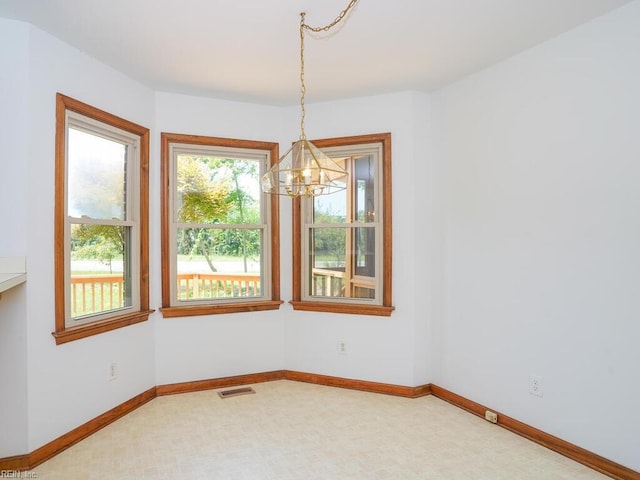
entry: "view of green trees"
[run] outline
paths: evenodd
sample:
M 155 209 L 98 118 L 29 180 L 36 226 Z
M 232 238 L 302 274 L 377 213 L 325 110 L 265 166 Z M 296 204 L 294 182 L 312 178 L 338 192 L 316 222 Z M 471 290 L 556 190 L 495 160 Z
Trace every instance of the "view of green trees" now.
M 73 225 L 71 231 L 71 256 L 73 260 L 96 260 L 109 267 L 109 273 L 113 273 L 113 260 L 122 260 L 125 249 L 125 227 L 118 226 L 87 224 Z
M 237 258 L 242 264 L 242 271 L 248 272 L 248 261 L 260 261 L 262 234 L 260 214 L 259 167 L 257 161 L 209 156 L 199 156 L 180 154 L 177 158 L 176 178 L 175 219 L 180 225 L 176 232 L 176 251 L 179 256 L 205 261 L 210 271 L 217 272 L 216 259 L 225 258 Z M 316 266 L 343 269 L 346 258 L 346 229 L 339 226 L 346 221 L 345 212 L 346 197 L 337 194 L 329 201 L 316 201 L 314 207 L 314 224 L 336 225 L 332 227 L 313 229 L 313 240 Z M 113 261 L 122 259 L 126 243 L 126 228 L 119 226 L 88 224 L 83 224 L 72 227 L 72 259 L 98 260 L 112 270 Z M 100 181 L 113 183 L 112 188 L 104 185 L 97 190 L 101 195 L 85 196 L 82 200 L 83 210 L 91 211 L 96 210 L 101 206 L 118 204 L 123 197 L 121 177 L 110 175 L 100 175 Z M 253 224 L 257 228 L 246 228 Z M 116 191 L 116 198 L 111 198 Z
M 315 256 L 314 262 L 316 267 L 339 269 L 343 269 L 345 265 L 346 239 L 346 228 L 314 228 L 312 236 Z M 314 213 L 315 223 L 323 224 L 340 224 L 345 222 L 345 217 L 332 211 L 331 207 L 318 208 L 318 202 L 316 202 L 316 206 Z
M 215 157 L 201 157 L 179 154 L 177 165 L 175 216 L 177 222 L 184 225 L 177 230 L 177 255 L 202 258 L 213 272 L 217 271 L 215 257 L 237 257 L 242 263 L 246 273 L 248 260 L 260 260 L 262 228 L 245 228 L 250 225 L 260 226 L 259 166 L 256 161 Z M 112 263 L 123 258 L 126 243 L 125 238 L 126 228 L 119 226 L 87 224 L 73 226 L 71 234 L 71 252 L 73 260 L 97 260 L 112 269 Z M 112 181 L 112 188 L 99 188 L 99 192 L 122 192 L 122 179 L 112 175 L 102 177 L 102 181 Z M 94 196 L 85 200 L 99 205 L 114 203 Z M 243 228 L 232 228 L 235 224 Z
M 190 256 L 201 255 L 207 263 L 211 271 L 217 271 L 213 258 L 221 256 L 242 258 L 244 272 L 248 271 L 247 263 L 249 259 L 259 259 L 261 250 L 261 228 L 233 228 L 232 225 L 260 225 L 259 180 L 259 170 L 256 161 L 213 157 L 197 157 L 179 154 L 177 165 L 177 195 L 176 215 L 178 223 L 194 225 L 192 227 L 180 228 L 177 233 L 177 254 Z
M 344 269 L 346 259 L 345 255 L 346 251 L 346 229 L 337 226 L 346 223 L 345 209 L 346 207 L 346 196 L 341 192 L 331 195 L 331 199 L 319 198 L 314 199 L 314 224 L 330 224 L 337 225 L 333 228 L 314 228 L 312 231 L 312 240 L 314 255 L 314 266 L 319 268 Z
M 126 221 L 126 199 L 125 186 L 127 146 L 119 142 L 73 128 L 69 128 L 68 163 L 69 172 L 68 191 L 68 212 L 71 217 L 86 219 L 86 223 L 71 224 L 71 259 L 76 260 L 97 260 L 108 267 L 111 274 L 115 261 L 121 261 L 127 240 L 128 228 L 121 225 L 113 225 L 113 221 Z M 102 220 L 112 222 L 112 225 L 95 223 Z

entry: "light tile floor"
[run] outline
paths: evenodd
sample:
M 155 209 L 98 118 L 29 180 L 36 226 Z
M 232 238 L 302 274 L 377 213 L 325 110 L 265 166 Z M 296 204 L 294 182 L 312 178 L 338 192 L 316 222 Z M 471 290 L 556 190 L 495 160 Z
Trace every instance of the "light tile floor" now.
M 603 479 L 607 477 L 431 396 L 409 399 L 282 380 L 252 385 L 257 394 L 220 399 L 215 390 L 159 397 L 34 469 L 40 480 L 166 479 L 283 480 L 321 479 L 426 480 Z

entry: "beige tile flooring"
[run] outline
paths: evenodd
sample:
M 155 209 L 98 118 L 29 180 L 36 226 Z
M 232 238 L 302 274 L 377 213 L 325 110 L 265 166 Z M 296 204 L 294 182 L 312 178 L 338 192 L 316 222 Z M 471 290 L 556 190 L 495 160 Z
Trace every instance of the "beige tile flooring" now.
M 473 480 L 556 479 L 603 479 L 607 477 L 431 396 L 409 399 L 282 380 L 252 385 L 257 394 L 221 399 L 213 390 L 157 398 L 33 470 L 39 480 L 166 479 L 284 480 L 313 479 Z

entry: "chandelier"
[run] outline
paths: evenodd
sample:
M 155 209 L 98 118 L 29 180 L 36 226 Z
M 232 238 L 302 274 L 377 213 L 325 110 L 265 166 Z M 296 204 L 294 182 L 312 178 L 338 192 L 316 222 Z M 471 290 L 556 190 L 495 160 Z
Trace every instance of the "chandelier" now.
M 348 172 L 306 139 L 304 125 L 306 113 L 305 108 L 305 100 L 306 88 L 304 74 L 304 34 L 306 29 L 316 33 L 328 31 L 342 21 L 358 0 L 350 0 L 348 5 L 332 23 L 322 27 L 313 27 L 305 23 L 305 12 L 301 13 L 299 34 L 300 38 L 300 81 L 301 85 L 300 96 L 301 117 L 300 124 L 300 137 L 284 155 L 261 178 L 262 192 L 294 197 L 303 196 L 309 197 L 329 194 L 345 189 L 348 181 Z

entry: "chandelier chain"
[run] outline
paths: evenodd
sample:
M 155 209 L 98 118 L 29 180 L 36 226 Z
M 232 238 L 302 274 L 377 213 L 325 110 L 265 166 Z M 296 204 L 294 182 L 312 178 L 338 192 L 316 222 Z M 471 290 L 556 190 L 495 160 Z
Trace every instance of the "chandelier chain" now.
M 301 130 L 300 139 L 302 140 L 306 139 L 306 136 L 304 128 L 304 123 L 306 114 L 305 103 L 306 88 L 304 76 L 305 69 L 304 56 L 304 39 L 305 17 L 306 13 L 302 11 L 301 15 L 300 26 L 300 81 L 301 85 L 300 98 L 301 111 L 300 130 Z
M 342 21 L 347 14 L 350 10 L 356 4 L 358 0 L 350 0 L 350 1 L 346 8 L 338 15 L 334 21 L 327 25 L 322 27 L 313 27 L 307 24 L 303 24 L 304 28 L 317 33 L 324 31 L 326 32 Z
M 306 137 L 304 127 L 304 123 L 306 115 L 305 103 L 306 87 L 304 77 L 305 66 L 304 59 L 304 30 L 306 29 L 316 33 L 328 31 L 342 21 L 351 9 L 359 0 L 350 0 L 350 1 L 346 8 L 338 15 L 334 21 L 327 25 L 320 27 L 314 27 L 305 23 L 305 18 L 306 12 L 301 12 L 300 29 L 300 80 L 301 84 L 300 97 L 301 113 L 300 128 L 301 132 L 300 139 L 305 141 Z

